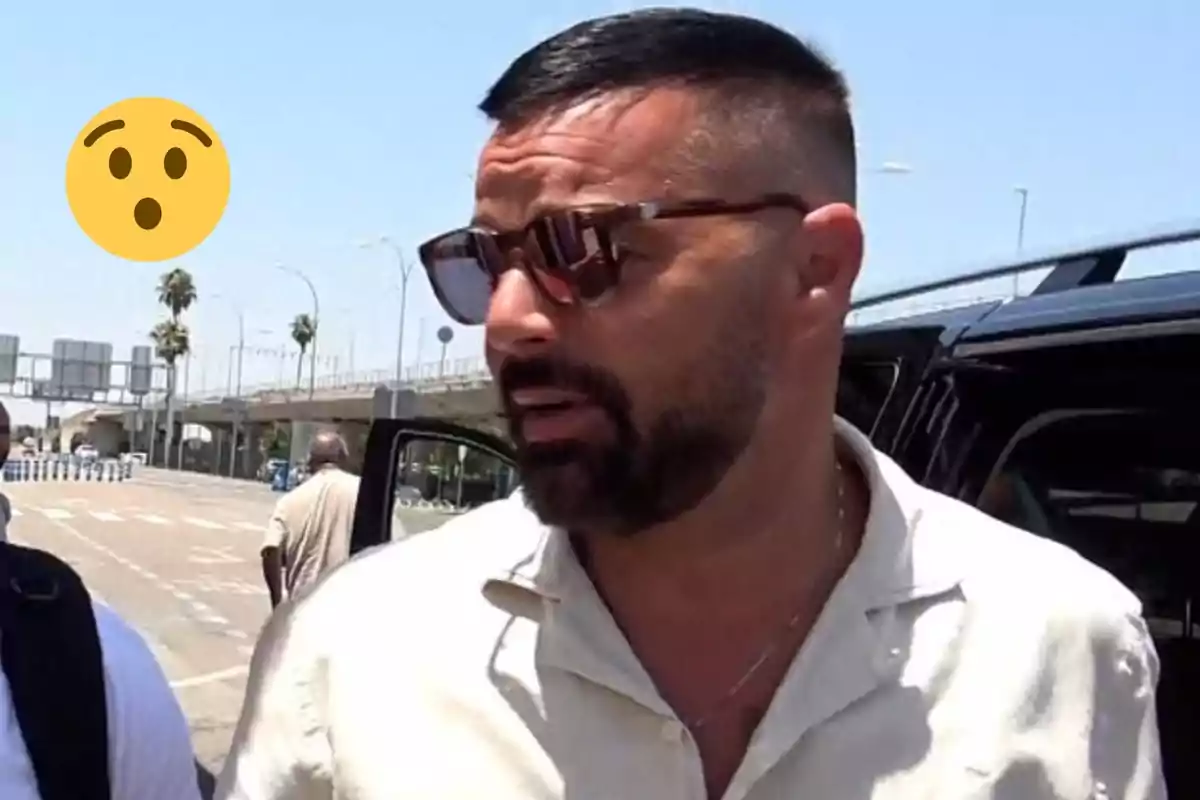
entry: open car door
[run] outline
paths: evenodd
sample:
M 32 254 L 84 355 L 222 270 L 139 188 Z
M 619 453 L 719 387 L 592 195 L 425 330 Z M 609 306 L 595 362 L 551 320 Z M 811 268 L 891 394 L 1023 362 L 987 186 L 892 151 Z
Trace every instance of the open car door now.
M 423 446 L 430 448 L 440 446 L 447 448 L 457 466 L 453 479 L 455 500 L 462 501 L 465 467 L 469 460 L 493 469 L 495 475 L 505 472 L 514 474 L 515 456 L 511 445 L 497 435 L 439 419 L 427 418 L 387 419 L 373 420 L 368 436 L 350 546 L 351 555 L 373 546 L 392 541 L 398 492 L 406 490 L 426 495 L 431 487 L 446 489 L 445 475 L 413 469 L 412 483 L 401 483 L 405 455 Z M 432 510 L 410 512 L 413 522 L 404 521 L 410 533 L 436 526 L 447 519 L 447 511 Z M 496 486 L 488 499 L 507 495 L 510 487 L 507 483 Z M 488 494 L 488 482 L 475 482 L 484 495 Z M 472 493 L 477 500 L 481 491 Z

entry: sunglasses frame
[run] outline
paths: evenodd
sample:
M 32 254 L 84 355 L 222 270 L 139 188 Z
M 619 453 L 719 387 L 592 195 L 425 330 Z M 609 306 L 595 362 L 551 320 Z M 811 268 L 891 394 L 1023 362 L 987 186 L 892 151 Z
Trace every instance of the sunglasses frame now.
M 612 228 L 631 222 L 751 214 L 774 208 L 792 209 L 803 217 L 812 211 L 812 207 L 800 196 L 788 193 L 771 193 L 749 201 L 733 202 L 717 199 L 705 199 L 568 207 L 541 215 L 519 229 L 499 232 L 473 226 L 455 229 L 429 239 L 418 248 L 419 256 L 437 300 L 448 315 L 461 324 L 470 326 L 482 324 L 484 320 L 475 320 L 462 315 L 449 301 L 436 274 L 439 262 L 447 257 L 446 248 L 461 249 L 463 237 L 472 243 L 478 254 L 470 256 L 493 284 L 507 270 L 515 267 L 523 271 L 546 301 L 556 306 L 591 305 L 599 302 L 619 285 L 620 262 L 611 240 Z M 510 258 L 512 251 L 523 248 L 532 239 L 543 252 L 557 250 L 550 235 L 556 220 L 570 219 L 571 227 L 581 230 L 589 228 L 596 234 L 605 267 L 611 272 L 605 292 L 593 298 L 582 298 L 569 267 L 557 263 L 534 266 L 527 257 Z M 561 299 L 549 290 L 538 273 L 542 271 L 563 281 L 570 293 L 570 299 Z

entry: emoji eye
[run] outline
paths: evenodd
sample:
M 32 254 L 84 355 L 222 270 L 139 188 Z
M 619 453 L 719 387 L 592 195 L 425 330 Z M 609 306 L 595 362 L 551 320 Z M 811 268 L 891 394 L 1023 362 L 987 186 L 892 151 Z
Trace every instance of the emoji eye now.
M 117 147 L 111 153 L 109 159 L 109 170 L 113 177 L 119 180 L 124 179 L 130 174 L 132 167 L 132 159 L 130 153 L 125 148 Z
M 177 147 L 173 147 L 166 152 L 164 159 L 164 168 L 167 175 L 172 179 L 177 180 L 183 177 L 187 168 L 187 157 L 183 150 Z

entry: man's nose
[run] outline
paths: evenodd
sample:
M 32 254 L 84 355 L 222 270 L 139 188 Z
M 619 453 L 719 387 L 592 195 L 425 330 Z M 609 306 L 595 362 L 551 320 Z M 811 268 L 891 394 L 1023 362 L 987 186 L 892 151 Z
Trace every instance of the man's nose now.
M 491 298 L 486 324 L 487 348 L 503 356 L 531 357 L 551 347 L 557 338 L 554 308 L 538 289 L 529 275 L 523 269 L 513 268 L 501 273 Z

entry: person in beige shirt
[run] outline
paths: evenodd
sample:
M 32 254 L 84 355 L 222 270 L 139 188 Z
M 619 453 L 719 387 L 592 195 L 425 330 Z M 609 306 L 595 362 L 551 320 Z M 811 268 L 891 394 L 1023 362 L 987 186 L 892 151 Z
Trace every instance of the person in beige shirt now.
M 419 251 L 440 303 L 460 324 L 486 323 L 486 353 L 520 462 L 520 493 L 343 565 L 268 626 L 253 657 L 245 704 L 217 792 L 225 800 L 412 800 L 438 798 L 617 800 L 967 800 L 1163 800 L 1154 700 L 1159 665 L 1136 599 L 1120 582 L 1071 551 L 920 486 L 834 412 L 845 319 L 865 247 L 855 203 L 855 137 L 843 77 L 797 38 L 756 19 L 684 9 L 654 9 L 579 23 L 517 58 L 480 105 L 496 126 L 479 159 L 473 226 L 434 238 Z
M 345 441 L 335 432 L 323 431 L 317 433 L 311 442 L 308 457 L 309 478 L 278 501 L 269 521 L 261 551 L 263 573 L 273 609 L 285 599 L 294 597 L 304 588 L 349 557 L 350 540 L 360 480 L 345 469 L 349 453 Z

